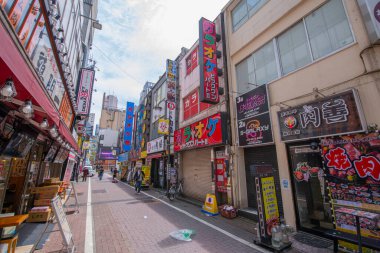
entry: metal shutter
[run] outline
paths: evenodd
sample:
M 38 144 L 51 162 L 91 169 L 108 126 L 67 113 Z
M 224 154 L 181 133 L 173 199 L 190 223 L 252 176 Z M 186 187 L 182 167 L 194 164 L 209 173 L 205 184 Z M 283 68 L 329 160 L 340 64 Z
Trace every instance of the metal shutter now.
M 247 186 L 247 190 L 249 207 L 257 208 L 256 193 L 254 183 L 254 178 L 251 176 L 250 165 L 255 164 L 271 164 L 273 168 L 273 174 L 275 182 L 276 189 L 276 193 L 280 215 L 283 216 L 283 207 L 281 195 L 280 183 L 278 167 L 276 150 L 274 145 L 269 146 L 265 146 L 253 148 L 246 148 L 244 151 L 245 163 Z
M 202 201 L 204 201 L 207 193 L 211 193 L 211 187 L 212 183 L 211 174 L 211 149 L 203 149 L 201 150 L 197 150 L 187 151 L 183 153 L 183 166 L 184 188 L 184 194 L 188 197 L 196 199 Z

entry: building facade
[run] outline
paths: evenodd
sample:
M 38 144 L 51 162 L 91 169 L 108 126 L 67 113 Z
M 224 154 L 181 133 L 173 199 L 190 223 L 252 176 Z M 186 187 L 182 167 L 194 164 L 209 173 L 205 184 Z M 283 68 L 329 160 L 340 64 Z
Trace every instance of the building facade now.
M 334 229 L 351 233 L 357 231 L 344 220 L 343 207 L 377 213 L 379 209 L 378 188 L 380 181 L 379 173 L 380 163 L 377 127 L 380 123 L 380 114 L 373 111 L 380 106 L 379 80 L 379 50 L 372 38 L 378 26 L 375 16 L 376 8 L 367 1 L 325 0 L 309 1 L 288 0 L 284 1 L 262 0 L 253 5 L 249 1 L 229 1 L 224 8 L 230 91 L 232 131 L 233 181 L 234 204 L 250 213 L 260 220 L 263 216 L 260 212 L 262 205 L 259 189 L 265 182 L 271 185 L 271 195 L 276 202 L 270 211 L 298 229 L 326 236 Z M 371 237 L 380 238 L 375 232 Z M 352 189 L 363 189 L 356 192 Z

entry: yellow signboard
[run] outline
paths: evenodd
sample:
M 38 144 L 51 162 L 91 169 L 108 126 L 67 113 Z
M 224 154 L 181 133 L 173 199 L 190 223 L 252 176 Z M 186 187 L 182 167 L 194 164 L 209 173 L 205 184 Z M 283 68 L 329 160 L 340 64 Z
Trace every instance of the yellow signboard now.
M 141 154 L 140 158 L 146 158 L 147 156 L 147 151 L 142 151 Z
M 261 178 L 262 192 L 263 198 L 263 202 L 265 213 L 266 222 L 279 218 L 279 214 L 275 186 L 274 181 L 274 177 L 264 177 L 266 178 Z
M 83 150 L 88 150 L 90 147 L 90 141 L 84 141 L 83 143 L 83 147 L 82 145 Z
M 150 182 L 150 166 L 142 166 L 142 171 L 143 171 L 145 176 L 142 182 L 142 186 L 149 186 Z
M 214 216 L 219 214 L 218 207 L 217 208 L 217 203 L 215 195 L 211 194 L 207 194 L 206 197 L 204 204 L 201 211 L 206 214 Z
M 158 124 L 158 134 L 162 134 L 167 135 L 169 134 L 169 120 L 167 119 L 159 119 Z

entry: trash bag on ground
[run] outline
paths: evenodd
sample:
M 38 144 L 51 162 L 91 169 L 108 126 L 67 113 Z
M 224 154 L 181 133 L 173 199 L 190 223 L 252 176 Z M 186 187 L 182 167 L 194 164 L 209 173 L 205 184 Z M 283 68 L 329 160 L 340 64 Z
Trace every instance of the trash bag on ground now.
M 193 234 L 195 234 L 196 233 L 192 230 L 188 229 L 183 229 L 175 231 L 174 231 L 170 233 L 170 236 L 175 239 L 183 241 L 191 241 L 193 240 L 189 237 Z

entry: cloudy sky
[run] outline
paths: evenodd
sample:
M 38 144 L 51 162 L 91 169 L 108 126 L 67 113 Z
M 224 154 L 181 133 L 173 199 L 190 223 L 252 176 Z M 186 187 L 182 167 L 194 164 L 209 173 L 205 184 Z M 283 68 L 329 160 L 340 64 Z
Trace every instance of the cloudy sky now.
M 99 123 L 103 92 L 116 95 L 119 100 L 119 108 L 125 107 L 126 101 L 138 102 L 139 94 L 146 81 L 156 82 L 165 71 L 166 59 L 174 59 L 179 54 L 182 47 L 190 48 L 197 39 L 198 35 L 198 20 L 203 17 L 213 20 L 229 0 L 117 0 L 99 0 L 98 18 L 103 27 L 103 31 L 96 30 L 92 51 L 93 58 L 97 61 L 97 66 L 100 70 L 96 72 L 96 81 L 94 87 L 92 111 L 96 114 L 95 125 Z

